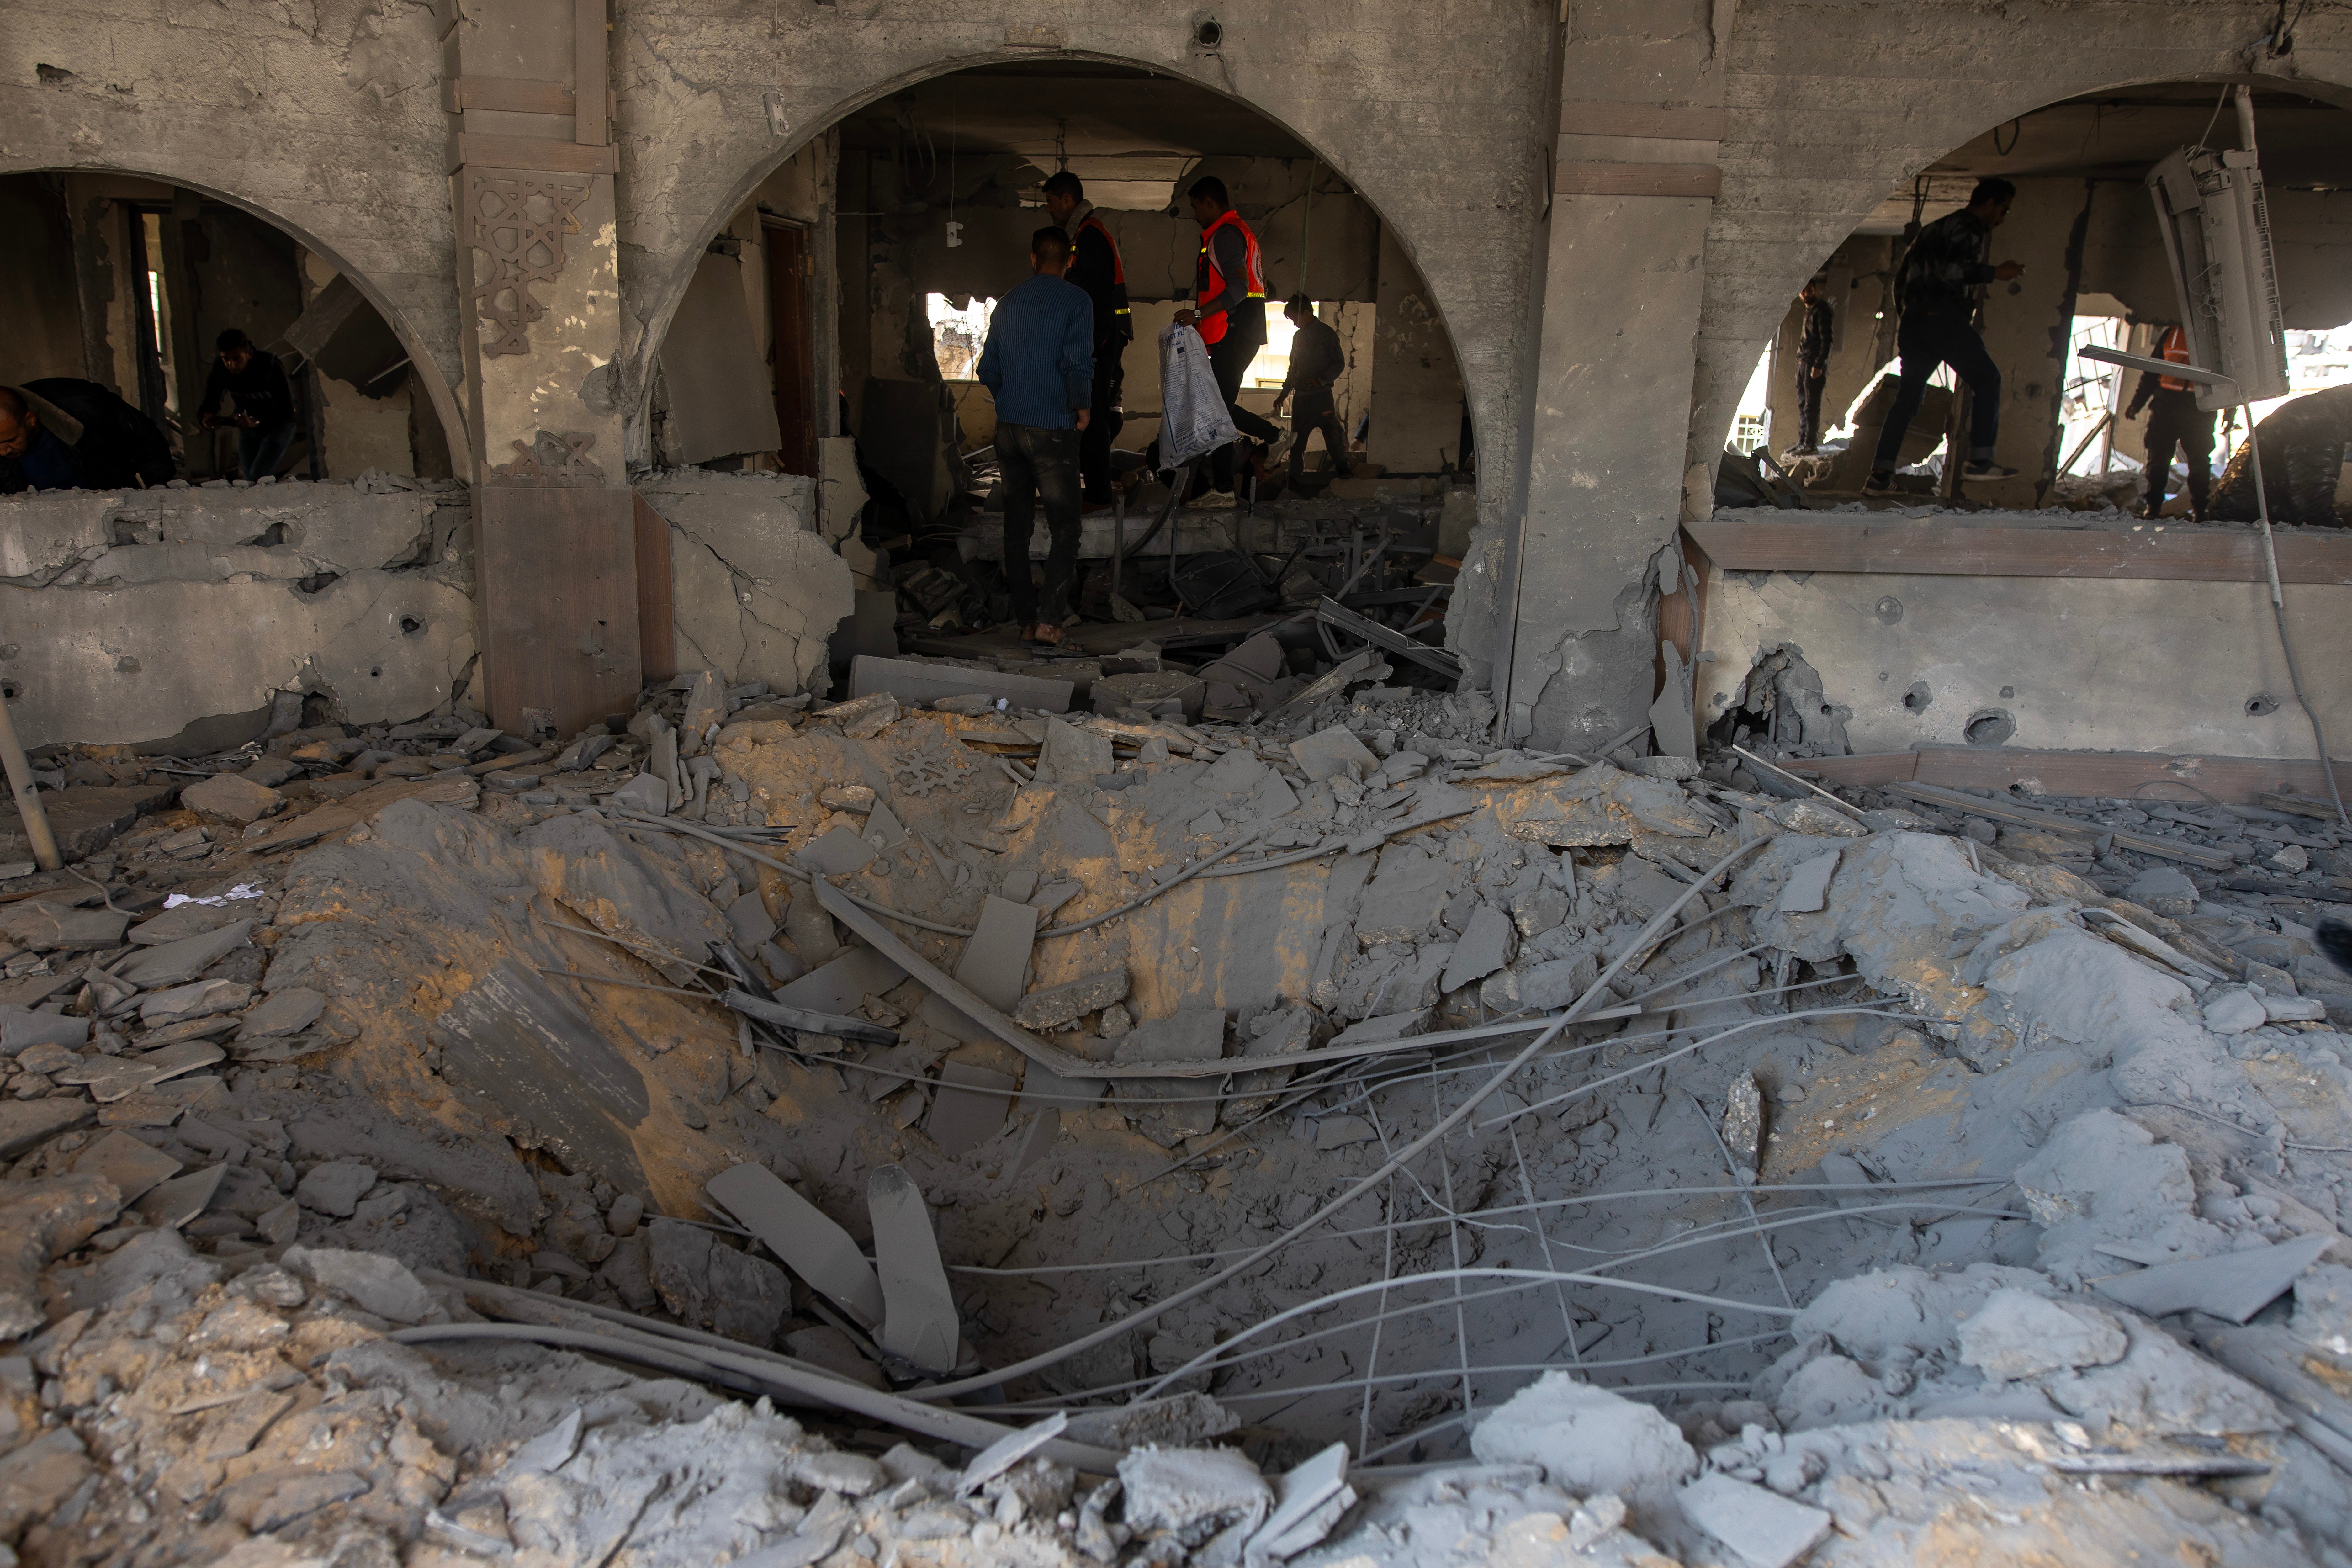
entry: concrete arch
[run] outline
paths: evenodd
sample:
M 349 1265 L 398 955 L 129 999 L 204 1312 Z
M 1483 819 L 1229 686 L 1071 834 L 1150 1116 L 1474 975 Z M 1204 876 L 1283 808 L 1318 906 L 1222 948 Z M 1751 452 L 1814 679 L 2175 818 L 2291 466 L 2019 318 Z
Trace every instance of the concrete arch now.
M 1142 67 L 1242 104 L 1317 152 L 1378 211 L 1423 274 L 1462 367 L 1484 470 L 1510 472 L 1533 226 L 1542 212 L 1540 127 L 1547 117 L 1549 19 L 1540 9 L 1483 6 L 1462 0 L 1382 23 L 1390 56 L 1354 73 L 1361 90 L 1325 96 L 1301 91 L 1301 81 L 1320 83 L 1313 56 L 1336 51 L 1317 34 L 1320 17 L 1262 0 L 1216 13 L 1225 38 L 1216 53 L 1190 48 L 1190 22 L 1137 0 L 1118 5 L 1025 7 L 1020 22 L 896 16 L 890 29 L 845 29 L 821 12 L 781 24 L 764 11 L 716 23 L 656 6 L 632 6 L 623 70 L 636 90 L 623 100 L 624 281 L 633 320 L 624 355 L 631 405 L 641 406 L 654 355 L 705 246 L 769 173 L 846 114 L 917 83 L 981 66 L 1045 58 Z M 662 139 L 631 135 L 633 118 L 666 129 Z M 690 47 L 695 58 L 689 73 L 667 51 Z M 1432 58 L 1459 59 L 1458 69 L 1429 71 Z M 1517 68 L 1499 80 L 1489 67 L 1498 58 Z M 762 79 L 761 65 L 782 67 L 787 79 Z M 739 38 L 734 49 L 719 48 L 715 31 Z
M 397 306 L 381 284 L 330 244 L 260 204 L 229 191 L 216 189 L 168 170 L 117 163 L 58 165 L 0 157 L 0 174 L 58 172 L 93 174 L 115 174 L 156 181 L 195 192 L 247 213 L 292 237 L 310 252 L 328 260 L 383 319 L 407 353 L 440 423 L 456 473 L 470 471 L 468 437 L 461 404 L 415 326 Z
M 1801 68 L 1820 43 L 1806 33 L 1819 16 L 1796 5 L 1743 8 L 1733 48 L 1731 131 L 1723 151 L 1724 192 L 1710 223 L 1698 341 L 1699 368 L 1685 463 L 1713 472 L 1748 377 L 1803 279 L 1887 195 L 1928 165 L 1995 126 L 2063 100 L 2160 82 L 2268 85 L 2352 108 L 2352 18 L 2338 13 L 2305 16 L 2293 53 L 2249 70 L 2246 52 L 2270 31 L 2275 6 L 2221 3 L 2166 14 L 2161 39 L 2133 36 L 2132 47 L 2102 49 L 2083 37 L 2083 13 L 2064 6 L 1967 13 L 1924 40 L 1918 14 L 1902 8 L 1840 13 L 1841 46 L 1858 57 L 1902 59 L 1905 68 L 1832 105 L 1817 100 L 1823 79 Z

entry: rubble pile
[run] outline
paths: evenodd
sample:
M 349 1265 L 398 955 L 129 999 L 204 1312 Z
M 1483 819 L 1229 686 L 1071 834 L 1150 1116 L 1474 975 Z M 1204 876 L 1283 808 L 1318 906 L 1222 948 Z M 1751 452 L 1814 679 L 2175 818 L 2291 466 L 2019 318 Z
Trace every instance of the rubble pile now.
M 866 1568 L 902 1559 L 1160 1564 L 1585 1555 L 1622 1563 L 1899 1563 L 1936 1551 L 1990 1560 L 2336 1562 L 2352 1548 L 2352 1249 L 2337 1228 L 2352 1164 L 2346 975 L 2320 950 L 2337 837 L 2293 811 L 1811 788 L 1756 740 L 1700 764 L 1619 742 L 1589 758 L 1495 751 L 1487 699 L 1404 685 L 1370 653 L 1301 673 L 1245 641 L 1195 671 L 1201 707 L 1098 674 L 1090 710 L 1028 710 L 982 691 L 829 701 L 690 677 L 582 736 L 501 735 L 467 712 L 356 732 L 294 708 L 268 740 L 191 770 L 100 751 L 53 759 L 60 809 L 93 798 L 75 865 L 0 881 L 0 1143 L 10 1429 L 0 1440 L 0 1535 L 28 1563 L 725 1562 Z

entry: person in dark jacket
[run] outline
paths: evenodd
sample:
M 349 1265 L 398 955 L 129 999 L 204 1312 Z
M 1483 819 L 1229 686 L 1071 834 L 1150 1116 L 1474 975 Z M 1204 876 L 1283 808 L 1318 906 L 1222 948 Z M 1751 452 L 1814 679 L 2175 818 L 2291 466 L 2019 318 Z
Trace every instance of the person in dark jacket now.
M 1809 279 L 1799 295 L 1804 310 L 1796 359 L 1799 438 L 1789 456 L 1817 456 L 1821 425 L 1820 412 L 1834 328 L 1831 306 L 1821 291 L 1821 278 Z
M 1212 368 L 1233 422 L 1241 435 L 1259 443 L 1277 438 L 1280 429 L 1243 406 L 1238 402 L 1242 381 L 1258 349 L 1266 342 L 1265 310 L 1266 288 L 1259 244 L 1253 231 L 1233 208 L 1225 185 L 1214 176 L 1202 176 L 1189 188 L 1188 200 L 1203 234 L 1196 271 L 1196 305 L 1175 315 L 1178 324 L 1196 326 L 1208 348 Z M 1233 464 L 1230 448 L 1218 453 L 1214 479 L 1220 489 L 1233 488 Z M 1255 452 L 1250 459 L 1262 479 L 1271 474 Z
M 297 432 L 292 386 L 278 357 L 254 347 L 245 331 L 231 328 L 221 332 L 216 341 L 217 356 L 197 412 L 202 426 L 206 431 L 231 426 L 236 427 L 239 476 L 250 481 L 274 474 Z M 215 412 L 228 398 L 235 399 L 232 412 Z
M 1884 426 L 1864 495 L 1887 494 L 1902 443 L 1921 406 L 1928 379 L 1939 365 L 1948 364 L 1972 394 L 1971 446 L 1960 474 L 1965 480 L 2012 478 L 2017 471 L 1993 461 L 2000 420 L 2000 375 L 1972 323 L 1976 307 L 1971 290 L 1982 284 L 2021 277 L 2024 267 L 2012 259 L 1993 265 L 1985 260 L 1991 231 L 2007 219 L 2016 190 L 2006 179 L 1979 179 L 1967 206 L 1924 226 L 1906 254 L 1895 284 L 1901 317 L 1896 338 L 1901 367 L 1897 394 Z
M 100 384 L 78 378 L 56 377 L 30 381 L 20 388 L 0 387 L 0 494 L 29 489 L 139 488 L 166 485 L 174 476 L 169 442 L 149 418 Z
M 2214 439 L 2214 416 L 2200 408 L 2193 383 L 2151 371 L 2142 373 L 2125 411 L 2125 418 L 2135 417 L 2144 406 L 2153 405 L 2146 432 L 2146 502 L 2142 516 L 2158 517 L 2164 507 L 2172 457 L 2176 446 L 2180 449 L 2188 470 L 2188 486 L 2194 520 L 2204 521 L 2210 507 L 2210 460 Z M 2191 362 L 2185 330 L 2176 323 L 2160 335 L 2157 357 L 2185 365 Z
M 2270 518 L 2273 523 L 2309 526 L 2347 526 L 2347 521 L 2336 505 L 2336 491 L 2348 445 L 2352 445 L 2352 384 L 2290 399 L 2260 421 L 2251 438 L 2232 455 L 2213 494 L 2209 515 L 2214 521 L 2255 521 L 2259 517 L 2253 480 L 2252 451 L 2258 442 Z
M 1088 296 L 1063 279 L 1069 258 L 1069 238 L 1058 226 L 1046 226 L 1032 235 L 1032 275 L 997 301 L 974 376 L 993 396 L 997 419 L 995 446 L 1003 491 L 1003 563 L 1013 615 L 1025 640 L 1044 647 L 1060 644 L 1082 531 L 1078 454 L 1080 436 L 1091 421 L 1093 314 Z M 1042 609 L 1029 570 L 1033 515 L 1042 500 L 1049 534 Z
M 1336 414 L 1333 386 L 1347 369 L 1347 356 L 1334 328 L 1316 318 L 1311 302 L 1302 293 L 1288 300 L 1284 313 L 1297 331 L 1292 342 L 1288 374 L 1272 409 L 1279 418 L 1286 401 L 1296 397 L 1287 472 L 1294 484 L 1302 473 L 1307 436 L 1321 430 L 1332 468 L 1342 478 L 1350 474 L 1347 437 Z
M 1071 237 L 1072 252 L 1065 280 L 1087 293 L 1094 307 L 1094 391 L 1089 420 L 1080 438 L 1080 460 L 1084 501 L 1090 508 L 1110 504 L 1112 445 L 1122 427 L 1123 353 L 1134 335 L 1122 261 L 1115 239 L 1091 203 L 1086 200 L 1080 177 L 1066 170 L 1048 177 L 1044 187 L 1045 210 L 1054 223 Z

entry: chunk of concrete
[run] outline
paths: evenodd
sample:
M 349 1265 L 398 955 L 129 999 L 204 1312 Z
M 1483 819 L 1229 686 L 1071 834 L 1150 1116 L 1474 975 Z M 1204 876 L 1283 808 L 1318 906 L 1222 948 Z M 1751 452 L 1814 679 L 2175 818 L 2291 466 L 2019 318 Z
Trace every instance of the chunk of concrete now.
M 2196 886 L 2186 874 L 2175 868 L 2159 866 L 2144 869 L 2125 889 L 2124 898 L 2158 914 L 2176 919 L 2193 912 L 2200 896 Z
M 180 795 L 183 806 L 212 821 L 246 825 L 272 814 L 283 806 L 285 798 L 278 792 L 236 774 L 219 774 L 183 788 Z
M 667 782 L 649 772 L 637 774 L 605 798 L 606 805 L 615 810 L 629 811 L 657 817 L 667 816 L 669 808 L 670 786 Z
M 970 1063 L 950 1061 L 942 1065 L 924 1131 L 950 1156 L 958 1156 L 995 1136 L 1009 1115 L 1017 1080 L 1004 1074 Z
M 0 1340 L 15 1340 L 39 1329 L 48 1318 L 41 1301 L 40 1277 L 48 1263 L 79 1247 L 113 1221 L 122 1205 L 115 1187 L 101 1174 L 77 1173 L 71 1175 L 28 1182 L 11 1182 L 0 1187 Z
M 885 1314 L 885 1303 L 876 1274 L 849 1234 L 764 1167 L 746 1163 L 730 1167 L 707 1184 L 709 1195 L 807 1284 L 836 1303 L 863 1328 L 877 1327 Z
M 705 668 L 695 677 L 680 721 L 681 752 L 688 756 L 698 754 L 704 749 L 705 738 L 716 725 L 722 724 L 726 717 L 724 684 L 717 671 Z
M 1011 1012 L 1015 1022 L 1033 1030 L 1063 1028 L 1081 1016 L 1126 999 L 1129 993 L 1129 976 L 1123 966 L 1022 995 Z
M 322 1015 L 325 998 L 318 991 L 306 987 L 290 987 L 273 993 L 244 1015 L 236 1037 L 240 1041 L 294 1035 L 309 1027 Z
M 175 1229 L 184 1226 L 208 1208 L 226 1177 L 226 1165 L 215 1164 L 166 1181 L 150 1191 L 134 1207 L 149 1226 Z
M 876 950 L 861 947 L 851 949 L 776 990 L 776 999 L 784 1005 L 838 1016 L 855 1015 L 867 995 L 880 995 L 906 979 L 905 971 Z
M 254 924 L 251 917 L 240 917 L 215 929 L 151 947 L 129 960 L 116 972 L 119 977 L 143 989 L 174 985 L 190 980 L 247 942 Z
M 1574 1380 L 1569 1373 L 1549 1371 L 1485 1417 L 1471 1435 L 1475 1457 L 1488 1464 L 1531 1463 L 1540 1466 L 1553 1484 L 1578 1496 L 1607 1491 L 1634 1500 L 1656 1504 L 1697 1471 L 1697 1457 L 1677 1428 L 1654 1408 Z
M 85 1017 L 70 1017 L 61 1014 L 13 1006 L 0 1008 L 0 1056 L 16 1056 L 37 1046 L 50 1045 L 70 1048 L 82 1046 L 89 1041 L 91 1021 Z
M 824 876 L 837 876 L 862 870 L 879 852 L 863 837 L 845 827 L 836 826 L 803 847 L 793 858 L 805 867 Z
M 394 1322 L 412 1324 L 445 1319 L 448 1315 L 430 1291 L 399 1261 L 383 1254 L 330 1248 L 289 1247 L 282 1257 L 284 1268 L 346 1298 L 367 1312 Z
M 1711 1474 L 1681 1489 L 1676 1500 L 1685 1519 L 1726 1545 L 1746 1568 L 1788 1568 L 1825 1540 L 1833 1524 L 1832 1514 L 1724 1474 Z
M 2229 1036 L 2245 1033 L 2262 1026 L 2270 1019 L 2262 999 L 2244 987 L 2216 987 L 2205 999 L 2202 1011 L 2205 1026 L 2215 1034 Z
M 1130 1454 L 1119 1463 L 1118 1475 L 1124 1496 L 1124 1516 L 1131 1530 L 1164 1531 L 1189 1541 L 1241 1525 L 1255 1532 L 1272 1507 L 1274 1495 L 1255 1464 L 1238 1451 L 1223 1448 L 1147 1448 Z
M 1049 717 L 1036 767 L 1036 779 L 1042 783 L 1089 784 L 1097 774 L 1111 772 L 1114 764 L 1110 737 Z
M 224 980 L 198 981 L 157 992 L 142 1000 L 139 1012 L 142 1024 L 153 1028 L 243 1008 L 252 996 L 252 987 L 245 983 Z
M 60 1132 L 82 1126 L 95 1118 L 95 1107 L 79 1097 L 58 1097 L 30 1100 L 0 1101 L 0 1159 L 14 1160 Z
M 2293 1286 L 2300 1275 L 2341 1237 L 2329 1231 L 2264 1247 L 2175 1263 L 2168 1263 L 2093 1281 L 2100 1292 L 2152 1318 L 2191 1310 L 2242 1324 Z
M 1494 906 L 1483 903 L 1472 913 L 1467 926 L 1446 967 L 1441 988 L 1449 993 L 1507 967 L 1514 953 L 1514 926 L 1509 917 Z
M 1765 1128 L 1761 1090 L 1751 1072 L 1742 1071 L 1728 1086 L 1720 1131 L 1742 1184 L 1752 1183 L 1759 1171 Z
M 1290 750 L 1301 771 L 1311 783 L 1343 774 L 1360 782 L 1370 775 L 1379 767 L 1379 759 L 1349 730 L 1336 724 L 1291 743 Z
M 1834 849 L 1803 861 L 1792 868 L 1775 907 L 1777 912 L 1818 912 L 1825 908 L 1828 888 L 1840 861 L 1840 851 Z
M 2113 1363 L 2126 1354 L 2130 1342 L 2114 1317 L 2087 1304 L 2053 1300 L 2028 1290 L 2011 1288 L 1995 1291 L 1976 1312 L 1958 1326 L 1959 1360 L 1980 1369 L 1993 1381 L 2018 1381 L 2054 1371 Z
M 778 931 L 777 921 L 769 914 L 760 893 L 755 889 L 743 894 L 729 905 L 725 912 L 738 951 L 746 954 L 755 953 L 764 944 L 772 941 Z
M 41 952 L 100 951 L 119 945 L 130 916 L 103 909 L 81 910 L 64 903 L 33 900 L 0 910 L 0 935 L 16 946 Z
M 113 1184 L 122 1205 L 132 1205 L 158 1184 L 182 1172 L 184 1163 L 119 1129 L 88 1147 L 74 1162 L 72 1168 L 74 1174 L 100 1177 Z
M 296 1187 L 295 1197 L 303 1206 L 337 1218 L 349 1218 L 360 1201 L 376 1184 L 377 1173 L 373 1168 L 353 1162 L 333 1161 L 322 1163 L 305 1174 Z
M 712 1331 L 761 1348 L 772 1345 L 782 1324 L 792 1313 L 792 1286 L 785 1273 L 766 1259 L 713 1241 L 709 1252 L 708 1271 Z
M 127 933 L 129 942 L 142 946 L 159 946 L 207 933 L 250 917 L 252 904 L 243 900 L 207 903 L 193 900 L 163 910 L 132 926 Z
M 947 1373 L 956 1366 L 960 1332 L 958 1315 L 940 1258 L 929 1213 L 919 1189 L 901 1167 L 893 1164 L 878 1167 L 868 1177 L 867 1201 L 874 1238 L 876 1267 L 886 1307 L 878 1342 L 886 1351 L 931 1373 Z
M 1377 871 L 1361 896 L 1356 924 L 1357 940 L 1368 946 L 1387 942 L 1421 941 L 1434 928 L 1453 886 L 1454 866 L 1427 855 L 1415 847 L 1395 846 L 1382 852 Z

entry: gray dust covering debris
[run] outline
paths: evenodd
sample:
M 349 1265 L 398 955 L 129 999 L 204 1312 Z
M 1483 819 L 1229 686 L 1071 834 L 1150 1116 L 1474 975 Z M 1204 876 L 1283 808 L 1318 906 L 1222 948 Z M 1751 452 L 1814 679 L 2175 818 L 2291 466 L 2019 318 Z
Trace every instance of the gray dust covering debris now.
M 2035 802 L 2114 837 L 2088 854 L 1987 795 L 1801 794 L 1762 753 L 1801 763 L 1819 732 L 1686 758 L 1495 752 L 1486 700 L 1409 686 L 1370 659 L 1223 721 L 1135 708 L 1047 714 L 957 697 L 829 702 L 681 677 L 587 737 L 503 737 L 466 710 L 401 727 L 296 729 L 187 770 L 176 793 L 64 871 L 12 878 L 0 915 L 0 1537 L 27 1563 L 1146 1564 L 1566 1562 L 1759 1567 L 1919 1562 L 2352 1562 L 2352 1247 L 2337 1226 L 2352 1171 L 2351 986 L 2309 924 L 2214 869 L 2268 819 L 2223 808 Z M 1769 687 L 1778 703 L 1811 695 L 1792 651 Z

